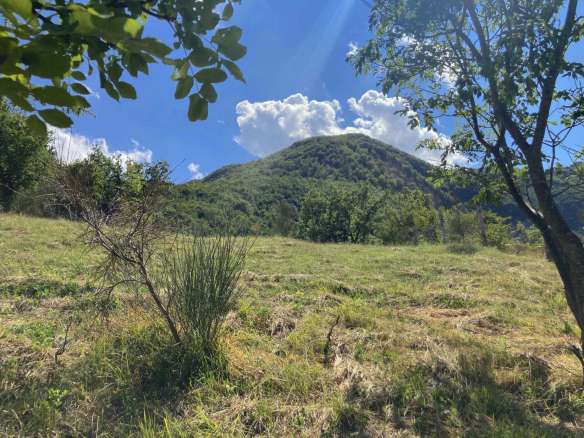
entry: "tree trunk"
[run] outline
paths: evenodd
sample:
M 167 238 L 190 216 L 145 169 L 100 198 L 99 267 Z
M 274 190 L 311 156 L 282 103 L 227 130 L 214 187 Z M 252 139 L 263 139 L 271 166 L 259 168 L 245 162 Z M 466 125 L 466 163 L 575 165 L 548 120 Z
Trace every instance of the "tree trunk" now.
M 145 284 L 151 296 L 164 319 L 176 343 L 180 345 L 182 342 L 181 338 L 179 334 L 175 323 L 172 319 L 168 311 L 162 303 L 154 285 L 150 279 L 150 278 L 144 264 L 140 264 L 140 270 Z
M 565 295 L 569 306 L 581 330 L 580 353 L 584 355 L 584 246 L 582 241 L 570 228 L 556 204 L 543 167 L 541 157 L 537 154 L 527 155 L 528 167 L 532 184 L 541 212 L 543 220 L 536 223 L 543 235 L 547 251 L 557 268 L 563 283 Z
M 482 209 L 479 207 L 477 210 L 477 218 L 480 236 L 482 245 L 486 247 L 489 244 L 487 232 L 487 227 L 484 215 Z
M 544 233 L 544 238 L 548 253 L 557 268 L 563 283 L 569 306 L 573 313 L 583 333 L 584 333 L 584 247 L 581 241 L 573 232 L 565 233 L 559 233 L 555 230 L 551 229 Z
M 544 255 L 546 259 L 546 260 L 551 261 L 553 262 L 553 258 L 551 254 L 550 249 L 547 243 L 544 240 Z

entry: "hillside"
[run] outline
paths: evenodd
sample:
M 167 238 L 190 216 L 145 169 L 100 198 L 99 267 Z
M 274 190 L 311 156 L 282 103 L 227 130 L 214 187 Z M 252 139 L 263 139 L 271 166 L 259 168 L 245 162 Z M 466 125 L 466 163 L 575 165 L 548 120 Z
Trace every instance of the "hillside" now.
M 432 165 L 389 145 L 360 134 L 350 134 L 330 137 L 317 137 L 296 143 L 281 151 L 266 158 L 240 165 L 228 165 L 212 173 L 204 179 L 177 186 L 171 209 L 173 215 L 184 225 L 222 224 L 226 214 L 243 229 L 269 228 L 273 210 L 277 204 L 284 202 L 298 209 L 305 194 L 310 188 L 326 181 L 344 182 L 349 184 L 367 182 L 379 189 L 400 192 L 407 188 L 419 189 L 433 197 L 436 206 L 450 206 L 466 202 L 472 197 L 473 189 L 448 186 L 437 189 L 428 180 Z M 569 179 L 569 168 L 557 177 L 556 189 L 563 194 L 559 198 L 560 205 L 570 225 L 576 230 L 581 231 L 583 226 L 584 192 L 573 183 L 568 189 L 562 179 Z M 494 211 L 515 221 L 522 221 L 526 219 L 509 196 L 500 204 L 491 207 Z
M 177 187 L 175 212 L 187 222 L 191 216 L 202 220 L 212 220 L 222 215 L 223 210 L 227 210 L 238 218 L 238 222 L 260 223 L 265 225 L 269 220 L 269 212 L 278 202 L 285 202 L 298 208 L 301 200 L 309 188 L 324 181 L 337 181 L 349 183 L 367 182 L 380 189 L 399 192 L 407 188 L 418 188 L 431 195 L 437 205 L 450 205 L 458 201 L 458 196 L 464 192 L 445 189 L 437 190 L 426 180 L 432 167 L 428 163 L 381 142 L 359 134 L 331 137 L 318 137 L 299 142 L 269 157 L 246 164 L 226 166 L 203 179 Z
M 173 377 L 167 338 L 145 307 L 135 306 L 140 293 L 117 293 L 107 318 L 96 316 L 103 303 L 95 294 L 95 279 L 90 275 L 98 259 L 79 243 L 80 224 L 0 214 L 0 251 L 4 257 L 0 272 L 0 436 L 159 436 L 170 437 L 209 436 L 500 436 L 575 437 L 584 434 L 584 397 L 580 389 L 581 369 L 566 345 L 579 341 L 556 271 L 539 252 L 528 249 L 518 255 L 485 248 L 473 256 L 451 254 L 442 246 L 396 247 L 316 244 L 281 238 L 258 238 L 248 261 L 238 303 L 227 320 L 223 345 L 227 367 L 224 373 L 198 375 L 187 387 L 179 386 Z M 66 335 L 70 342 L 55 362 L 55 353 Z

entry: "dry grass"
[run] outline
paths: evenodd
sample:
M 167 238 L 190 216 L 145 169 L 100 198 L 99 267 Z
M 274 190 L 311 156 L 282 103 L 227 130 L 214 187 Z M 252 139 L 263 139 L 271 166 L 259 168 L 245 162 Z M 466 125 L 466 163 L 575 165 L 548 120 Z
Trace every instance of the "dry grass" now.
M 578 364 L 565 347 L 578 336 L 553 267 L 537 251 L 528 249 L 516 254 L 486 248 L 473 255 L 456 255 L 439 246 L 399 247 L 320 245 L 280 238 L 260 238 L 252 251 L 241 284 L 244 291 L 237 308 L 228 318 L 222 346 L 225 361 L 203 365 L 188 386 L 177 381 L 177 362 L 164 331 L 150 320 L 148 312 L 126 304 L 136 296 L 119 294 L 107 320 L 95 316 L 99 303 L 92 297 L 92 267 L 97 262 L 77 242 L 78 226 L 69 222 L 0 215 L 0 383 L 0 435 L 45 436 L 312 436 L 581 436 L 584 432 L 584 397 L 577 386 L 580 380 Z M 55 362 L 55 353 L 62 345 L 69 326 L 64 353 Z M 324 358 L 328 334 L 338 317 L 330 338 L 329 357 Z

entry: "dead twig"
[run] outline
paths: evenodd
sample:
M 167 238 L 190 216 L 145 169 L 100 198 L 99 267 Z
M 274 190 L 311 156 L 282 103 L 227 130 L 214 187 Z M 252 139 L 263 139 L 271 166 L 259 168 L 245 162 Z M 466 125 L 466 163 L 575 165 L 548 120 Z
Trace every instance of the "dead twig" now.
M 323 354 L 324 356 L 324 364 L 329 366 L 330 362 L 330 354 L 332 339 L 333 332 L 337 325 L 339 324 L 340 320 L 340 315 L 338 315 L 335 321 L 330 328 L 327 335 L 327 341 L 325 345 Z

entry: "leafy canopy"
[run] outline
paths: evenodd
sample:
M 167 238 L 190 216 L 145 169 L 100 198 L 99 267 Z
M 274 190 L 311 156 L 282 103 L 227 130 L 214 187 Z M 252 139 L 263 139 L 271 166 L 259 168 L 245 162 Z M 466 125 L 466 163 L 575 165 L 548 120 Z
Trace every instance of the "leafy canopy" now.
M 149 73 L 149 64 L 162 63 L 173 67 L 172 80 L 177 82 L 175 95 L 177 99 L 189 98 L 188 116 L 191 121 L 206 120 L 209 104 L 217 100 L 216 84 L 223 82 L 228 78 L 227 72 L 240 81 L 244 80 L 242 72 L 235 63 L 246 54 L 246 49 L 240 42 L 242 30 L 236 26 L 222 27 L 221 23 L 231 20 L 236 0 L 0 0 L 0 85 L 0 96 L 6 96 L 15 106 L 29 113 L 27 125 L 37 133 L 45 133 L 45 123 L 61 128 L 72 126 L 70 115 L 88 111 L 90 104 L 86 98 L 92 91 L 83 83 L 95 72 L 99 75 L 100 86 L 114 99 L 137 99 L 137 93 L 129 78 Z M 168 44 L 148 35 L 148 31 L 155 22 L 169 25 L 172 32 L 172 41 Z
M 334 182 L 328 182 L 309 191 L 304 198 L 299 216 L 299 236 L 317 242 L 340 242 L 365 243 L 373 231 L 376 216 L 382 206 L 385 196 L 368 184 L 353 185 Z
M 35 136 L 30 133 L 26 126 L 24 117 L 9 108 L 6 103 L 0 100 L 0 210 L 6 210 L 10 209 L 18 192 L 32 186 L 39 181 L 51 159 L 51 153 L 48 148 L 48 138 L 44 136 Z
M 576 162 L 575 171 L 582 156 L 581 144 L 569 143 L 576 137 L 569 134 L 584 124 L 584 89 L 581 84 L 584 73 L 584 64 L 578 59 L 571 59 L 569 50 L 578 46 L 584 35 L 584 22 L 577 0 L 375 0 L 369 23 L 376 36 L 366 45 L 351 54 L 350 59 L 359 74 L 376 74 L 385 93 L 391 90 L 408 97 L 412 109 L 428 127 L 434 128 L 440 116 L 453 116 L 463 120 L 444 155 L 462 154 L 488 174 L 503 174 L 507 186 L 513 188 L 520 186 L 521 173 L 529 170 L 532 179 L 545 168 L 552 169 L 549 185 L 553 187 L 553 171 L 562 150 Z M 416 118 L 412 118 L 413 125 L 421 122 Z

